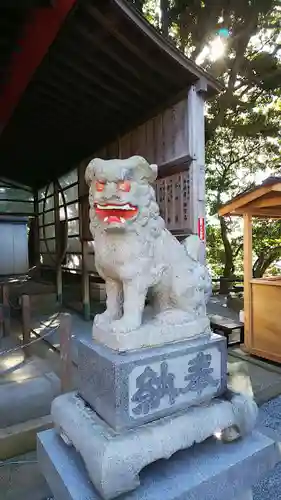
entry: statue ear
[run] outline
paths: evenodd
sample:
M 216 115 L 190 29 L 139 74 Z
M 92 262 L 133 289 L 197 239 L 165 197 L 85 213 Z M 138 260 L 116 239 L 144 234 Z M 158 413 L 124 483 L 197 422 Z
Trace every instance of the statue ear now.
M 95 176 L 95 161 L 94 159 L 90 161 L 86 168 L 85 173 L 85 180 L 88 186 L 90 185 L 93 180 Z
M 139 156 L 136 156 L 129 159 L 134 161 L 136 165 L 134 170 L 136 175 L 137 180 L 144 180 L 149 183 L 151 184 L 156 180 L 158 171 L 158 168 L 156 164 L 149 164 L 144 158 Z

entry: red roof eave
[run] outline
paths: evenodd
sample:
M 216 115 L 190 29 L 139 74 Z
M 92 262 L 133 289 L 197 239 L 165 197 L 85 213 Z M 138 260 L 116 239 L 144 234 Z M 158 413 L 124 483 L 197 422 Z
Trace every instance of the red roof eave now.
M 9 66 L 7 70 L 8 77 L 5 85 L 0 97 L 0 132 L 6 126 L 14 110 L 34 73 L 49 49 L 66 17 L 76 2 L 76 0 L 56 0 L 55 5 L 51 8 L 36 8 L 31 11 L 23 29 L 22 39 L 18 41 L 19 49 L 13 55 Z

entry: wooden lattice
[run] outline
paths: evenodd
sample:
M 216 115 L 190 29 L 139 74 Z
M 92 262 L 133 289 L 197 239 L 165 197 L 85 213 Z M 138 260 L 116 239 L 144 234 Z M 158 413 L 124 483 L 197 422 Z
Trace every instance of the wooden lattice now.
M 155 184 L 157 201 L 159 205 L 161 215 L 165 221 L 167 228 L 171 231 L 175 231 L 178 233 L 184 233 L 189 231 L 190 227 L 190 202 L 189 179 L 189 173 L 186 169 L 184 172 L 179 173 L 157 180 Z

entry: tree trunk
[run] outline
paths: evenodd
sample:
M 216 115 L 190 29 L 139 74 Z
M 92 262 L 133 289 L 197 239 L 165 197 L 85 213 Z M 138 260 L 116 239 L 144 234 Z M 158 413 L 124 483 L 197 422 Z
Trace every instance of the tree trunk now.
M 231 278 L 234 273 L 234 268 L 233 253 L 231 245 L 228 238 L 227 230 L 227 226 L 224 217 L 219 217 L 220 224 L 222 241 L 224 246 L 225 258 L 223 276 L 223 278 Z M 220 293 L 224 294 L 228 293 L 229 286 L 229 282 L 225 281 L 226 280 L 221 280 L 220 287 Z
M 281 247 L 279 247 L 279 246 L 274 248 L 267 254 L 266 255 L 263 251 L 259 256 L 254 264 L 253 269 L 253 277 L 256 278 L 261 278 L 272 263 L 273 264 L 281 255 Z

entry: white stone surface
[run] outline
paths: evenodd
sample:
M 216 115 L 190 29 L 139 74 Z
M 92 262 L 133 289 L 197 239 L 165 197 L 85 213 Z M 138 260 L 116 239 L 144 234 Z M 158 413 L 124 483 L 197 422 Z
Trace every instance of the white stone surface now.
M 120 352 L 148 347 L 154 347 L 172 342 L 182 341 L 189 339 L 197 339 L 201 337 L 205 337 L 209 338 L 211 334 L 209 319 L 204 317 L 181 325 L 169 324 L 169 313 L 163 313 L 162 318 L 158 317 L 153 320 L 144 322 L 137 330 L 126 332 L 112 332 L 107 329 L 93 325 L 92 336 L 94 340 L 110 348 Z
M 245 492 L 238 496 L 236 500 L 253 500 L 253 495 L 252 490 L 249 490 Z
M 219 431 L 235 426 L 243 434 L 252 431 L 257 415 L 257 408 L 253 400 L 240 395 L 234 395 L 231 401 L 214 400 L 208 405 L 193 408 L 176 416 L 164 418 L 123 433 L 119 434 L 108 426 L 73 393 L 58 396 L 54 401 L 52 407 L 52 415 L 57 431 L 67 437 L 66 441 L 71 442 L 77 451 L 81 454 L 91 481 L 104 499 L 109 500 L 125 492 L 135 489 L 139 484 L 139 472 L 147 465 L 161 458 L 167 459 L 177 451 L 188 448 L 194 444 L 201 442 Z
M 207 386 L 199 391 L 188 390 L 179 394 L 176 396 L 177 404 L 183 404 L 188 402 L 190 404 L 198 399 L 198 392 L 204 400 L 211 400 L 217 390 L 220 386 L 222 377 L 221 369 L 222 365 L 221 356 L 221 351 L 215 347 L 204 351 L 204 356 L 211 355 L 211 361 L 207 369 L 211 371 Z M 174 387 L 179 390 L 187 387 L 189 382 L 185 379 L 188 374 L 189 362 L 194 359 L 194 352 L 176 358 L 168 358 L 166 363 L 168 373 L 171 374 Z M 129 374 L 129 415 L 137 420 L 140 416 L 133 411 L 137 407 L 138 403 L 134 401 L 134 396 L 138 389 L 137 378 L 144 375 L 144 365 L 135 367 Z M 170 393 L 167 393 L 160 401 L 157 411 L 171 408 L 171 404 L 169 401 Z M 157 361 L 153 363 L 149 363 L 149 368 L 155 372 L 161 378 L 161 361 Z M 155 409 L 151 407 L 147 414 L 151 414 L 155 413 Z M 200 373 L 196 372 L 195 376 L 199 379 Z M 168 376 L 165 381 L 168 382 Z
M 210 276 L 206 269 L 199 261 L 199 257 L 201 242 L 197 236 L 188 237 L 182 244 L 165 228 L 165 224 L 159 213 L 152 184 L 157 176 L 157 165 L 150 165 L 143 157 L 135 156 L 125 160 L 109 160 L 95 159 L 90 162 L 86 170 L 85 178 L 90 187 L 89 193 L 90 213 L 90 227 L 95 243 L 95 261 L 97 270 L 106 283 L 107 307 L 104 313 L 95 317 L 94 323 L 110 337 L 135 331 L 139 342 L 135 339 L 132 347 L 128 336 L 122 336 L 122 346 L 128 350 L 142 347 L 144 340 L 139 330 L 144 320 L 143 315 L 146 297 L 149 291 L 152 297 L 153 315 L 149 321 L 153 330 L 158 328 L 158 333 L 152 334 L 152 345 L 161 344 L 161 335 L 165 337 L 165 342 L 176 340 L 173 328 L 165 330 L 164 326 L 167 322 L 171 325 L 186 326 L 186 337 L 201 335 L 204 330 L 196 322 L 208 321 L 206 313 L 206 301 L 210 292 Z

